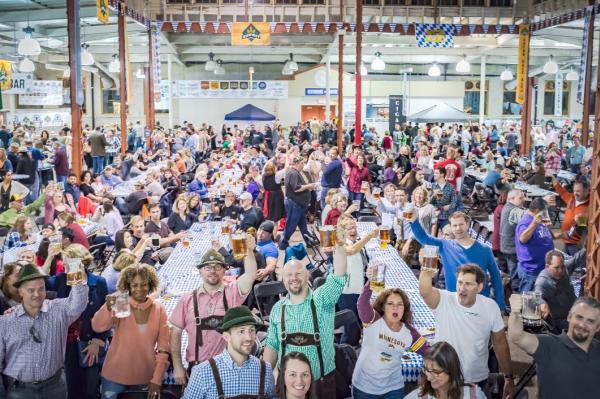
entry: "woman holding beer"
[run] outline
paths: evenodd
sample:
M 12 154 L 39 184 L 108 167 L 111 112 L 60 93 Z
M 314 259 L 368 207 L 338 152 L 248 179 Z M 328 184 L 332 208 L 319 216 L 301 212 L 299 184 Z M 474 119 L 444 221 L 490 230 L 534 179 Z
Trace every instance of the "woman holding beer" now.
M 177 234 L 182 231 L 189 230 L 189 229 L 195 221 L 192 215 L 189 211 L 188 204 L 187 196 L 182 194 L 175 201 L 172 208 L 172 212 L 169 216 L 167 223 L 170 230 L 175 234 Z
M 346 215 L 342 215 L 338 221 L 338 226 L 344 230 L 346 237 L 347 269 L 349 276 L 348 282 L 343 291 L 337 303 L 339 310 L 350 309 L 358 316 L 357 303 L 358 298 L 363 286 L 365 277 L 366 258 L 362 251 L 366 244 L 373 238 L 378 236 L 379 230 L 375 229 L 359 240 L 356 221 L 350 216 Z M 358 344 L 360 339 L 360 333 L 357 329 L 345 328 L 341 339 L 342 343 L 347 343 L 354 346 Z
M 346 162 L 350 170 L 348 182 L 349 199 L 352 201 L 357 200 L 361 201 L 361 206 L 365 193 L 369 190 L 369 186 L 371 182 L 370 172 L 366 166 L 365 156 L 361 153 L 356 157 L 356 164 L 350 157 L 346 158 Z
M 396 186 L 393 184 L 388 184 L 384 186 L 383 192 L 383 196 L 381 196 L 380 190 L 379 186 L 374 188 L 372 194 L 369 189 L 365 195 L 366 200 L 371 204 L 377 206 L 377 211 L 381 214 L 386 213 L 395 215 L 397 209 L 396 196 L 395 197 Z
M 122 271 L 117 287 L 121 294 L 126 292 L 130 294 L 127 304 L 119 303 L 119 311 L 117 314 L 117 295 L 108 295 L 104 304 L 92 319 L 92 326 L 95 332 L 107 331 L 114 327 L 113 338 L 108 351 L 102 373 L 101 391 L 103 399 L 116 399 L 119 394 L 128 389 L 148 388 L 148 398 L 158 398 L 164 374 L 169 361 L 169 334 L 166 311 L 161 303 L 153 301 L 149 295 L 158 288 L 159 282 L 155 269 L 147 264 L 137 263 L 127 267 Z M 128 315 L 118 319 L 115 315 Z
M 416 352 L 423 356 L 427 351 L 428 347 L 426 340 L 412 325 L 412 317 L 410 301 L 406 293 L 398 288 L 393 288 L 382 291 L 371 307 L 370 300 L 372 292 L 369 280 L 363 287 L 357 304 L 359 316 L 365 327 L 363 331 L 362 349 L 353 374 L 353 398 L 358 399 L 369 398 L 404 398 L 404 379 L 401 366 L 402 358 L 409 352 Z M 368 280 L 377 279 L 375 267 L 368 267 L 367 274 Z
M 353 213 L 358 211 L 358 207 L 354 204 L 348 205 L 347 199 L 345 195 L 339 193 L 335 195 L 331 201 L 332 209 L 328 212 L 325 220 L 324 225 L 329 225 L 336 226 L 339 219 L 341 215 L 352 216 L 352 212 Z

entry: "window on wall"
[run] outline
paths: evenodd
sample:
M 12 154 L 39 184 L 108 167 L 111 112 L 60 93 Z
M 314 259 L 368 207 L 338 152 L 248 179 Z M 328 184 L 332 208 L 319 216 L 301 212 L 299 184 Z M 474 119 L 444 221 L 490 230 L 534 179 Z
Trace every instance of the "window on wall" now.
M 544 85 L 544 115 L 554 115 L 555 107 L 555 81 L 546 81 Z M 568 115 L 569 93 L 569 82 L 564 81 L 563 84 L 562 112 L 562 116 Z
M 479 114 L 480 110 L 480 81 L 465 81 L 465 90 L 463 106 L 463 110 L 468 113 L 475 114 Z M 484 114 L 488 113 L 487 105 L 488 101 L 488 86 L 486 80 L 485 95 L 485 103 Z
M 119 91 L 115 89 L 102 89 L 102 114 L 113 114 L 117 111 L 115 108 L 115 102 L 119 103 L 120 99 L 119 95 Z
M 503 108 L 502 115 L 520 115 L 521 109 L 521 105 L 516 102 L 516 91 L 504 91 L 503 96 Z

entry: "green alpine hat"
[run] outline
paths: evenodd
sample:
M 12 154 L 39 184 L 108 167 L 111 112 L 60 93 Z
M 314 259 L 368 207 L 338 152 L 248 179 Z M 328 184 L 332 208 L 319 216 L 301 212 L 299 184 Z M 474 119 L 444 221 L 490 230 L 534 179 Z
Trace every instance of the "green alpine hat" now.
M 197 267 L 200 268 L 207 265 L 212 264 L 220 264 L 227 268 L 228 264 L 225 261 L 224 257 L 217 251 L 213 248 L 209 248 L 202 257 L 200 263 Z
M 258 321 L 251 312 L 249 308 L 244 305 L 235 307 L 229 308 L 226 312 L 221 326 L 217 327 L 218 332 L 222 333 L 229 330 L 234 327 L 249 325 L 253 325 L 257 327 L 257 329 L 263 327 L 263 324 Z
M 20 271 L 17 280 L 13 285 L 15 288 L 19 288 L 21 284 L 27 281 L 43 278 L 44 279 L 48 278 L 48 276 L 40 271 L 34 264 L 28 263 L 23 266 Z

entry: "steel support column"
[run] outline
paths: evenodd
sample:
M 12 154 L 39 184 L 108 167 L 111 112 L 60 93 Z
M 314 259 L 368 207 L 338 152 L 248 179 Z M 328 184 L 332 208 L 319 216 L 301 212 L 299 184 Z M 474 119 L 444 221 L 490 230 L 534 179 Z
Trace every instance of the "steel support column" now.
M 341 29 L 338 33 L 338 87 L 337 124 L 337 144 L 340 154 L 344 153 L 343 152 L 343 111 L 344 107 L 343 98 L 343 76 L 344 72 L 343 63 L 344 41 L 345 30 Z
M 591 76 L 592 72 L 594 32 L 595 12 L 592 12 L 589 22 L 589 35 L 586 52 L 586 67 L 584 73 L 584 90 L 582 124 L 582 131 L 581 142 L 583 146 L 587 147 L 589 139 L 590 102 L 591 100 Z M 589 0 L 589 5 L 592 6 L 595 4 L 595 0 Z
M 355 138 L 354 140 L 355 144 L 361 144 L 362 136 L 361 132 L 362 122 L 361 116 L 362 78 L 361 74 L 362 58 L 362 41 L 363 23 L 362 19 L 363 11 L 363 7 L 362 0 L 356 0 L 356 49 L 355 72 Z
M 149 97 L 148 104 L 148 108 L 149 112 L 146 116 L 146 125 L 154 132 L 155 126 L 155 102 L 154 79 L 154 74 L 153 74 L 155 66 L 154 63 L 155 61 L 153 55 L 153 38 L 152 31 L 148 29 L 148 55 L 149 59 L 148 68 L 148 72 L 146 75 L 146 79 L 148 90 Z
M 119 81 L 120 115 L 121 143 L 121 154 L 125 154 L 127 150 L 127 79 L 127 68 L 126 45 L 126 26 L 125 3 L 119 3 L 118 20 L 118 42 L 119 50 L 120 72 Z
M 70 100 L 71 122 L 72 135 L 71 168 L 78 178 L 81 174 L 83 153 L 82 148 L 82 111 L 81 104 L 83 99 L 77 97 L 81 94 L 81 67 L 80 56 L 81 52 L 80 43 L 80 15 L 79 17 L 80 4 L 79 0 L 67 0 L 68 38 L 68 46 L 70 77 Z

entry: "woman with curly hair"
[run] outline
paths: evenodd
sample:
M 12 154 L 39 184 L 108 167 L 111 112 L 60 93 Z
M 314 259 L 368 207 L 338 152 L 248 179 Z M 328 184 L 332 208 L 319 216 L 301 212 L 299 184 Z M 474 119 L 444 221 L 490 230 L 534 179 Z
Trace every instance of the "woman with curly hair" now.
M 148 264 L 137 263 L 122 269 L 117 288 L 120 292 L 129 291 L 130 316 L 118 319 L 111 311 L 116 301 L 116 295 L 108 295 L 104 304 L 91 320 L 94 331 L 101 332 L 114 329 L 113 338 L 107 354 L 102 373 L 102 399 L 116 399 L 120 392 L 130 389 L 147 388 L 149 397 L 158 397 L 164 374 L 169 361 L 169 332 L 167 324 L 167 314 L 163 305 L 152 300 L 149 295 L 158 288 L 159 282 L 155 269 Z

